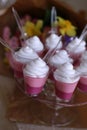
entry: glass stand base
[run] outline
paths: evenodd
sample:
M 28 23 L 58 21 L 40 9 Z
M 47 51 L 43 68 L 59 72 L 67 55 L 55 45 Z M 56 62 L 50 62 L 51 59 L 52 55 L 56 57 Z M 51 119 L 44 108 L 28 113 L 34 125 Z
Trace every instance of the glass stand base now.
M 44 88 L 42 92 L 37 96 L 35 97 L 31 97 L 31 96 L 26 94 L 25 92 L 25 88 L 24 84 L 23 79 L 21 80 L 16 80 L 17 85 L 26 97 L 30 98 L 28 99 L 34 99 L 32 100 L 37 101 L 41 103 L 43 105 L 39 107 L 39 113 L 35 116 L 38 120 L 41 125 L 53 126 L 57 127 L 56 126 L 62 127 L 63 126 L 70 126 L 77 118 L 77 122 L 79 120 L 77 116 L 77 114 L 74 110 L 73 112 L 73 107 L 77 107 L 77 106 L 79 107 L 87 104 L 87 93 L 83 93 L 79 91 L 78 92 L 78 88 L 70 101 L 60 100 L 57 96 L 56 98 L 54 87 L 54 83 L 50 82 L 47 82 L 47 83 Z M 35 110 L 36 113 L 38 110 Z
M 42 114 L 38 116 L 40 117 L 38 117 L 41 122 L 43 125 L 56 126 L 61 126 L 59 127 L 64 126 L 66 126 L 70 124 L 74 121 L 75 121 L 76 117 L 75 115 L 77 115 L 71 110 L 69 110 L 69 108 L 59 106 L 59 109 L 57 105 L 57 109 L 54 107 L 53 109 L 48 107 L 47 105 L 47 107 L 44 111 L 44 108 L 41 108 L 41 112 Z M 43 114 L 44 113 L 46 114 Z

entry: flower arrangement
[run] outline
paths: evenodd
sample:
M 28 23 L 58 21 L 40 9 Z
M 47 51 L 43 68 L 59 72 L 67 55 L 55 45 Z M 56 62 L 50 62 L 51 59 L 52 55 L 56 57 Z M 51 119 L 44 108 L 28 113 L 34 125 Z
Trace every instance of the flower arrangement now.
M 43 26 L 43 20 L 38 20 L 35 22 L 31 21 L 27 21 L 23 26 L 24 31 L 26 32 L 29 37 L 36 35 L 39 36 L 42 34 L 41 30 Z
M 27 37 L 31 37 L 36 35 L 37 36 L 41 39 L 43 43 L 44 43 L 47 33 L 50 32 L 51 28 L 51 27 L 50 23 L 49 25 L 44 25 L 44 20 L 35 18 L 30 17 L 32 16 L 26 15 L 23 17 L 21 18 L 23 19 L 20 19 L 21 24 L 24 31 L 27 35 Z M 76 34 L 77 27 L 74 26 L 71 22 L 71 21 L 65 19 L 59 16 L 57 16 L 56 21 L 54 24 L 54 25 L 57 29 L 58 35 L 62 35 L 64 39 L 62 40 L 66 40 L 68 41 L 67 39 L 70 39 L 71 37 L 75 37 L 77 33 Z M 17 28 L 15 32 L 17 32 L 13 35 L 12 36 L 11 27 L 10 29 L 7 25 L 5 28 L 4 26 L 3 33 L 3 39 L 8 42 L 9 46 L 10 46 L 14 49 L 20 46 L 21 44 L 21 39 L 20 41 L 21 34 L 18 28 L 17 26 Z M 5 48 L 5 51 L 8 52 L 8 50 L 9 49 Z M 7 62 L 6 58 L 5 61 Z M 67 35 L 67 38 L 66 37 Z
M 43 29 L 43 25 L 44 21 L 40 19 L 35 20 L 37 21 L 31 20 L 29 20 L 24 23 L 23 28 L 25 32 L 26 32 L 29 37 L 36 35 L 39 36 L 43 35 L 43 34 L 45 30 L 46 28 L 46 31 L 48 30 L 48 31 L 52 28 L 49 26 L 45 26 Z M 72 37 L 72 36 L 76 36 L 76 31 L 77 27 L 74 26 L 69 20 L 65 20 L 64 18 L 57 16 L 57 21 L 54 23 L 58 30 L 58 33 L 63 36 L 66 35 Z M 44 33 L 48 33 L 46 32 Z

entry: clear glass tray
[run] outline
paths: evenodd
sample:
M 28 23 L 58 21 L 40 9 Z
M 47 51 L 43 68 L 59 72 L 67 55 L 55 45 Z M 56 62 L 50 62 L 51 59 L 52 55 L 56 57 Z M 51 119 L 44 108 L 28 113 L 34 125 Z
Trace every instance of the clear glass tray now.
M 16 79 L 16 81 L 18 85 L 18 86 L 22 92 L 26 94 L 26 96 L 30 97 L 28 98 L 34 98 L 32 99 L 37 100 L 41 102 L 46 103 L 50 105 L 54 105 L 54 103 L 57 105 L 59 105 L 67 107 L 72 107 L 86 105 L 87 103 L 87 93 L 81 91 L 77 88 L 71 100 L 69 101 L 65 100 L 67 101 L 61 100 L 55 96 L 54 91 L 54 84 L 51 82 L 47 82 L 45 86 L 44 87 L 43 91 L 37 96 L 33 97 L 27 94 L 25 90 L 24 83 L 23 79 Z

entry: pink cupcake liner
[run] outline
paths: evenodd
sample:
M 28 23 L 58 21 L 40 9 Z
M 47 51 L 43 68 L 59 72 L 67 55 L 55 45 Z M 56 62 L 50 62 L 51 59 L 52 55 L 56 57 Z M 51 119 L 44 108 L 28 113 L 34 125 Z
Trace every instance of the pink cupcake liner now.
M 70 100 L 72 97 L 73 93 L 65 93 L 61 91 L 56 88 L 55 87 L 55 92 L 56 96 L 64 100 Z
M 81 77 L 78 83 L 78 87 L 81 91 L 86 92 L 87 92 L 87 77 Z
M 42 92 L 43 86 L 41 87 L 32 87 L 28 85 L 30 84 L 25 84 L 25 91 L 28 95 L 29 94 L 33 96 L 37 95 Z
M 38 95 L 42 90 L 46 82 L 47 78 L 47 76 L 42 78 L 37 78 L 26 76 L 24 76 L 25 88 L 25 92 L 26 90 L 27 94 L 34 95 Z
M 65 92 L 66 93 L 70 93 L 74 91 L 76 87 L 78 82 L 70 83 L 66 83 L 59 81 L 55 81 L 55 84 L 57 88 L 61 91 Z
M 55 81 L 55 92 L 56 96 L 57 96 L 62 99 L 69 100 L 71 99 L 76 88 L 78 81 L 73 83 L 66 83 L 58 81 Z

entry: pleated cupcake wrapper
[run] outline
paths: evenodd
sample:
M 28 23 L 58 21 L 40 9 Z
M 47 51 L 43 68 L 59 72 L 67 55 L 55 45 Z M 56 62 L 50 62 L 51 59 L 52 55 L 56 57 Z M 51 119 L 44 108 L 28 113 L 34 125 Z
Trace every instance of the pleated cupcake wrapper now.
M 87 76 L 82 76 L 84 77 L 81 77 L 78 83 L 78 87 L 81 91 L 86 92 L 87 92 Z

